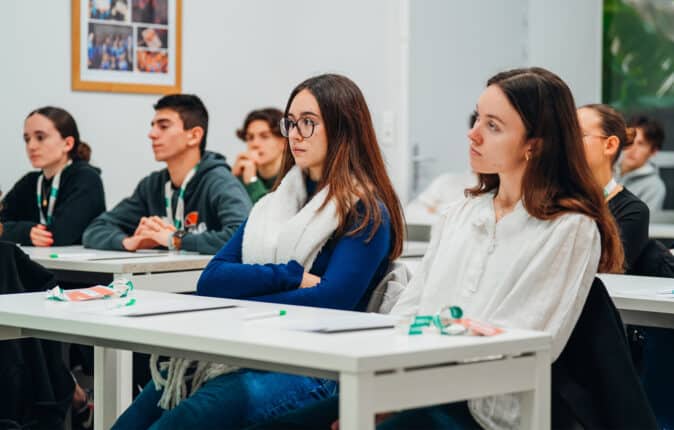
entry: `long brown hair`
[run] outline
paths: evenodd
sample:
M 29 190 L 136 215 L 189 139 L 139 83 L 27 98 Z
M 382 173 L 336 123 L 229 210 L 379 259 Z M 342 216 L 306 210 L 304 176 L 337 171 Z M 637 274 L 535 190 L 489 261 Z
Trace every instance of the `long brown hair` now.
M 526 139 L 533 139 L 531 158 L 527 163 L 522 181 L 523 205 L 531 216 L 544 220 L 550 220 L 567 213 L 579 213 L 594 219 L 600 232 L 602 250 L 598 271 L 620 273 L 624 271 L 624 254 L 617 226 L 604 200 L 602 191 L 595 181 L 586 159 L 573 96 L 565 83 L 556 75 L 542 68 L 523 68 L 499 73 L 488 80 L 487 86 L 496 85 L 501 89 L 521 118 L 526 128 Z M 478 174 L 478 186 L 466 191 L 473 196 L 499 189 L 499 178 L 497 174 Z
M 371 222 L 372 228 L 369 240 L 373 237 L 382 222 L 382 211 L 379 201 L 383 203 L 387 210 L 391 221 L 392 237 L 389 259 L 393 260 L 401 255 L 404 225 L 401 205 L 386 170 L 374 129 L 370 113 L 363 94 L 354 82 L 343 76 L 332 74 L 324 74 L 307 79 L 294 88 L 290 95 L 285 110 L 286 117 L 292 102 L 297 94 L 306 89 L 315 97 L 319 106 L 327 136 L 328 146 L 322 177 L 317 186 L 317 191 L 327 185 L 329 189 L 325 204 L 331 199 L 335 201 L 340 222 L 337 231 L 337 235 L 353 235 L 365 230 Z M 279 185 L 282 178 L 295 164 L 291 151 L 286 150 L 278 179 L 275 188 Z M 364 214 L 360 217 L 356 209 L 354 197 L 364 205 Z M 348 226 L 357 221 L 357 227 L 347 231 Z
M 630 146 L 634 141 L 636 134 L 636 129 L 627 126 L 622 114 L 609 105 L 601 104 L 586 104 L 579 109 L 591 109 L 600 117 L 600 126 L 604 135 L 608 137 L 615 136 L 618 138 L 619 142 L 618 148 L 612 159 L 613 164 L 617 161 L 622 150 L 626 147 Z

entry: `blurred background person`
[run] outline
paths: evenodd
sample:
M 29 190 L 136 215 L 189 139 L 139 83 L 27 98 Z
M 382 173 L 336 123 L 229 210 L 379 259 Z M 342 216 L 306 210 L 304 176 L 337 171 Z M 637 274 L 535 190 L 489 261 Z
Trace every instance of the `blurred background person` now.
M 474 187 L 477 183 L 477 178 L 474 173 L 466 171 L 459 173 L 445 173 L 435 178 L 427 188 L 425 189 L 405 207 L 405 216 L 407 224 L 422 224 L 433 225 L 439 220 L 444 206 L 454 201 L 465 198 L 465 189 Z M 476 118 L 476 114 L 474 111 L 469 118 L 469 129 L 473 128 Z
M 273 187 L 280 169 L 286 143 L 286 139 L 281 134 L 279 122 L 283 113 L 277 108 L 267 108 L 252 111 L 247 115 L 242 126 L 235 134 L 247 144 L 247 150 L 239 154 L 232 169 L 232 173 L 242 182 L 252 201 L 254 203 L 269 192 Z
M 654 155 L 662 148 L 665 137 L 664 130 L 661 124 L 655 120 L 646 116 L 641 115 L 631 118 L 628 122 L 628 126 L 636 129 L 636 136 L 632 145 L 624 149 L 617 173 L 617 181 L 626 187 L 648 206 L 651 212 L 662 210 L 666 192 L 666 186 L 658 174 L 658 170 L 651 160 Z

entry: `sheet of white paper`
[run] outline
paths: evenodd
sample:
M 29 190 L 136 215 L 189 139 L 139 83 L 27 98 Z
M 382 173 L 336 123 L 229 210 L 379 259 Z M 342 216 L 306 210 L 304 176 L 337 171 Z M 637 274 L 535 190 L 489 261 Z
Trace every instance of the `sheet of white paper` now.
M 235 308 L 236 306 L 223 301 L 215 300 L 185 300 L 179 298 L 175 299 L 168 299 L 155 301 L 139 300 L 134 305 L 119 307 L 105 311 L 105 315 L 136 317 L 158 315 L 219 309 Z
M 280 328 L 292 330 L 326 333 L 333 333 L 374 329 L 391 328 L 395 326 L 396 322 L 400 320 L 401 317 L 371 313 L 364 313 L 361 315 L 348 315 L 326 318 L 302 318 L 282 317 L 273 322 L 265 321 L 266 324 L 273 324 Z
M 225 300 L 191 297 L 187 300 L 185 297 L 169 298 L 157 300 L 150 300 L 141 298 L 134 301 L 132 305 L 126 306 L 134 297 L 127 297 L 123 298 L 103 299 L 76 302 L 54 302 L 54 306 L 58 306 L 70 312 L 114 316 L 135 317 L 199 311 L 203 310 L 224 309 L 236 307 Z

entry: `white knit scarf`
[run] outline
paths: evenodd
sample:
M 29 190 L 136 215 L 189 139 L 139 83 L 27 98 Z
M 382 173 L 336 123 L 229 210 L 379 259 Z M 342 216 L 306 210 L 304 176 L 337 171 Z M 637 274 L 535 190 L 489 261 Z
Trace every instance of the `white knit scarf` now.
M 312 266 L 320 251 L 340 224 L 334 201 L 330 200 L 320 212 L 329 188 L 325 187 L 308 201 L 304 176 L 299 166 L 294 166 L 285 176 L 277 189 L 265 196 L 256 203 L 250 214 L 243 234 L 242 251 L 242 263 L 250 264 L 286 263 L 294 259 L 308 271 Z M 235 371 L 239 368 L 216 363 L 195 361 L 179 358 L 172 358 L 167 362 L 158 363 L 158 355 L 152 355 L 150 364 L 154 385 L 157 390 L 165 389 L 157 405 L 165 409 L 170 409 L 195 392 L 207 381 L 223 374 Z M 162 376 L 162 370 L 166 376 Z
M 249 216 L 243 236 L 242 251 L 242 262 L 248 264 L 287 263 L 291 260 L 295 260 L 307 270 L 311 268 L 316 257 L 324 245 L 337 229 L 339 222 L 335 202 L 331 200 L 319 211 L 325 200 L 328 193 L 328 186 L 322 189 L 307 202 L 307 195 L 304 175 L 298 166 L 294 166 L 285 176 L 276 191 L 266 195 L 255 204 Z

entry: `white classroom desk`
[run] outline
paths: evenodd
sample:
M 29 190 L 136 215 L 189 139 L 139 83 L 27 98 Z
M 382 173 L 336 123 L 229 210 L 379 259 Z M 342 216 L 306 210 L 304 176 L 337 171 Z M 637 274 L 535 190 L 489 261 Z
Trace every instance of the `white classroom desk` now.
M 345 430 L 368 430 L 374 428 L 374 413 L 402 409 L 512 392 L 524 393 L 522 409 L 523 428 L 544 430 L 550 428 L 550 336 L 540 332 L 513 330 L 493 337 L 445 336 L 429 334 L 410 336 L 398 333 L 393 329 L 368 330 L 335 334 L 322 334 L 283 329 L 277 319 L 242 321 L 244 313 L 280 308 L 272 304 L 210 298 L 240 305 L 247 309 L 228 309 L 136 318 L 72 312 L 72 303 L 47 302 L 43 293 L 5 294 L 0 303 L 0 339 L 31 337 L 93 345 L 95 349 L 95 429 L 108 428 L 130 401 L 130 373 L 120 372 L 123 365 L 117 361 L 119 349 L 221 362 L 243 367 L 331 378 L 340 382 L 340 425 Z M 293 306 L 284 306 L 288 313 L 283 319 L 326 318 L 356 314 L 352 312 Z M 176 296 L 166 293 L 135 290 L 136 301 L 166 300 Z M 199 297 L 182 295 L 183 300 L 205 299 Z
M 136 288 L 169 292 L 195 292 L 197 282 L 202 270 L 213 256 L 194 253 L 176 252 L 125 252 L 88 249 L 81 246 L 53 247 L 25 247 L 20 248 L 35 261 L 56 274 L 57 280 L 89 284 L 102 283 L 106 284 L 114 279 L 125 278 L 132 281 Z M 69 255 L 80 258 L 68 258 Z
M 649 237 L 657 239 L 674 239 L 674 224 L 670 223 L 651 223 L 649 226 Z
M 657 292 L 667 289 L 674 289 L 674 279 L 668 278 L 623 275 L 599 274 L 621 315 L 624 323 L 655 327 L 674 328 L 674 298 L 658 295 Z
M 415 241 L 405 240 L 403 243 L 403 248 L 401 256 L 404 257 L 422 257 L 428 248 L 430 242 L 424 241 Z

